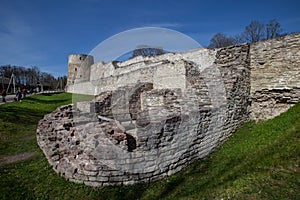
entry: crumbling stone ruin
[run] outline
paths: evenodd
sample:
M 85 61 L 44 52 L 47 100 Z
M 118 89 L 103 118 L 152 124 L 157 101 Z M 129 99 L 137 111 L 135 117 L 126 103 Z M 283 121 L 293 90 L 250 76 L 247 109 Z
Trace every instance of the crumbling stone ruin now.
M 299 101 L 300 95 L 300 33 L 280 38 L 261 42 L 254 44 L 245 44 L 212 50 L 206 49 L 199 49 L 181 53 L 170 53 L 155 57 L 139 57 L 123 62 L 113 62 L 105 64 L 101 62 L 93 64 L 93 57 L 79 54 L 69 56 L 68 92 L 81 93 L 96 95 L 94 100 L 63 106 L 44 117 L 39 123 L 37 131 L 37 141 L 55 171 L 71 181 L 84 183 L 93 186 L 131 184 L 158 180 L 171 175 L 181 170 L 189 164 L 206 156 L 225 141 L 237 128 L 250 119 L 259 120 L 272 118 L 285 111 Z

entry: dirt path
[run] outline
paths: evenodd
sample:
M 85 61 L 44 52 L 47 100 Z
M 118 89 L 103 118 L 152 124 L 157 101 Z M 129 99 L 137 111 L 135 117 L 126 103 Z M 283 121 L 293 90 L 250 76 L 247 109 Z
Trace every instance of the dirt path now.
M 33 157 L 37 155 L 37 153 L 35 152 L 28 152 L 24 153 L 10 156 L 7 156 L 0 158 L 0 164 L 7 164 L 21 161 L 26 160 Z

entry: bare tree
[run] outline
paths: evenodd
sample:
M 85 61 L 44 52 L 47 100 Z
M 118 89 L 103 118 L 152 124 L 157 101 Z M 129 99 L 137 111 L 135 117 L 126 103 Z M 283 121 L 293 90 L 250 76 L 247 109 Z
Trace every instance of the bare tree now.
M 216 34 L 211 38 L 210 43 L 208 47 L 209 48 L 219 48 L 228 46 L 236 44 L 235 43 L 235 42 L 234 38 L 226 36 L 224 33 L 218 33 Z
M 132 58 L 139 56 L 155 56 L 164 54 L 164 52 L 163 48 L 159 47 L 152 47 L 145 45 L 141 45 L 139 46 L 133 51 L 131 59 Z
M 266 39 L 270 39 L 275 38 L 280 36 L 282 31 L 280 23 L 278 22 L 274 19 L 272 21 L 271 19 L 267 25 L 266 23 Z
M 45 85 L 50 89 L 55 89 L 59 79 L 54 77 L 53 75 L 48 73 L 42 72 L 37 68 L 39 67 L 26 68 L 21 66 L 17 66 L 5 65 L 4 66 L 0 66 L 0 70 L 2 78 L 9 78 L 14 74 L 15 81 L 18 86 L 21 87 L 25 87 L 23 86 L 30 87 L 34 87 L 39 83 Z
M 260 41 L 264 39 L 265 33 L 264 24 L 263 24 L 258 21 L 252 21 L 248 26 L 247 25 L 243 34 L 245 38 L 246 41 L 250 43 L 254 43 Z
M 232 38 L 234 38 L 234 42 L 235 44 L 239 44 L 246 43 L 247 42 L 245 38 L 244 34 L 239 34 L 237 35 L 236 35 Z

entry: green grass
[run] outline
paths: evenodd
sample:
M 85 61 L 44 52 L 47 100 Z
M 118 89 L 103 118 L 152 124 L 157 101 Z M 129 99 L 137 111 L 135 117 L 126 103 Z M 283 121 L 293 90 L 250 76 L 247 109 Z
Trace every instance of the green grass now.
M 223 199 L 300 199 L 300 172 L 299 168 L 300 158 L 300 103 L 295 106 L 287 112 L 272 120 L 256 124 L 252 122 L 247 123 L 240 129 L 217 150 L 206 159 L 196 162 L 181 172 L 161 181 L 148 184 L 140 184 L 128 186 L 93 188 L 80 184 L 70 183 L 54 172 L 36 143 L 35 134 L 37 123 L 45 114 L 55 109 L 58 105 L 70 103 L 72 98 L 70 94 L 61 94 L 48 96 L 39 95 L 33 96 L 20 103 L 11 103 L 0 106 L 0 157 L 27 152 L 36 152 L 36 156 L 30 159 L 11 164 L 0 164 L 0 199 Z
M 95 96 L 94 95 L 90 95 L 76 94 L 72 94 L 72 101 L 73 103 L 77 102 L 88 101 L 95 99 Z
M 0 106 L 0 158 L 4 155 L 11 155 L 29 151 L 36 150 L 35 131 L 37 126 L 37 122 L 42 119 L 44 115 L 56 109 L 59 105 L 71 103 L 71 94 L 64 93 L 66 94 L 50 95 L 38 95 L 32 96 L 27 98 L 21 102 L 8 103 Z

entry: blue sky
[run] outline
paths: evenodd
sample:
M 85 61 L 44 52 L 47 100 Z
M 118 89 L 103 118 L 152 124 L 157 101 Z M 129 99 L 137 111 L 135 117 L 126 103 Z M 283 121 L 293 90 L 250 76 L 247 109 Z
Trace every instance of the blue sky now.
M 280 22 L 285 32 L 300 32 L 300 0 L 268 1 L 259 0 L 237 1 L 229 0 L 223 1 L 209 0 L 205 1 L 197 0 L 167 0 L 161 1 L 131 0 L 116 1 L 110 0 L 63 0 L 59 1 L 33 0 L 0 0 L 0 65 L 10 64 L 28 67 L 37 66 L 43 71 L 51 73 L 56 76 L 67 75 L 67 58 L 70 53 L 88 53 L 101 42 L 114 35 L 130 29 L 142 27 L 162 27 L 176 30 L 193 38 L 203 46 L 207 46 L 212 36 L 218 32 L 222 32 L 229 35 L 235 35 L 242 32 L 246 26 L 254 19 L 266 23 L 273 18 Z

